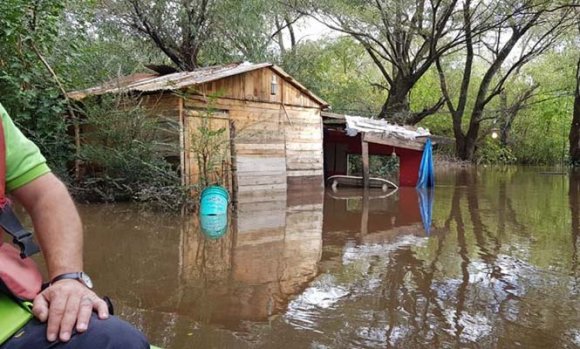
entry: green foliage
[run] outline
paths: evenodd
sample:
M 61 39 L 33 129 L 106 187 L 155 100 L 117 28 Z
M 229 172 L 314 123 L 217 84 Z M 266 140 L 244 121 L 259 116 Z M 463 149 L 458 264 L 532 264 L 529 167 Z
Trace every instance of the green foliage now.
M 533 164 L 557 164 L 566 162 L 568 154 L 568 134 L 571 122 L 576 60 L 579 54 L 578 50 L 555 50 L 546 54 L 531 64 L 526 72 L 540 85 L 539 92 L 531 103 L 530 107 L 524 111 L 522 117 L 517 119 L 513 127 L 513 145 L 514 153 L 522 163 Z
M 150 202 L 167 209 L 175 209 L 187 202 L 189 196 L 187 190 L 180 185 L 180 178 L 174 166 L 166 160 L 164 154 L 178 152 L 172 144 L 162 143 L 162 134 L 173 131 L 177 135 L 176 127 L 168 129 L 172 123 L 163 123 L 159 117 L 147 113 L 139 104 L 138 100 L 127 97 L 107 97 L 97 101 L 90 102 L 85 105 L 86 112 L 81 153 L 85 171 L 77 190 L 78 195 L 87 200 L 109 201 L 130 200 Z
M 0 2 L 0 98 L 17 125 L 37 144 L 46 155 L 53 170 L 64 175 L 67 162 L 71 159 L 72 149 L 66 133 L 68 127 L 65 116 L 65 103 L 60 97 L 60 92 L 54 79 L 40 59 L 58 39 L 58 24 L 64 10 L 64 1 L 37 1 L 33 3 L 21 0 L 8 0 Z
M 388 156 L 370 155 L 369 158 L 369 171 L 371 177 L 384 178 L 397 181 L 399 168 L 399 161 L 397 157 Z M 348 159 L 348 175 L 357 176 L 362 176 L 362 159 L 361 155 L 353 154 L 349 154 Z
M 517 158 L 509 147 L 502 146 L 497 140 L 490 139 L 486 139 L 476 153 L 475 163 L 480 164 L 494 164 L 503 165 L 514 164 L 517 162 Z
M 217 2 L 213 14 L 216 18 L 213 35 L 206 45 L 200 56 L 200 63 L 207 65 L 220 64 L 246 60 L 254 62 L 272 61 L 275 57 L 272 47 L 272 35 L 274 31 L 272 18 L 281 13 L 283 6 L 275 2 L 264 0 L 247 0 L 243 1 L 233 0 L 223 0 Z
M 366 55 L 364 48 L 349 37 L 340 37 L 335 39 L 324 39 L 306 42 L 300 45 L 293 51 L 282 57 L 282 67 L 290 74 L 316 94 L 325 99 L 332 107 L 333 111 L 338 112 L 350 113 L 356 115 L 372 116 L 377 115 L 384 100 L 385 94 L 384 87 L 381 87 L 378 70 Z

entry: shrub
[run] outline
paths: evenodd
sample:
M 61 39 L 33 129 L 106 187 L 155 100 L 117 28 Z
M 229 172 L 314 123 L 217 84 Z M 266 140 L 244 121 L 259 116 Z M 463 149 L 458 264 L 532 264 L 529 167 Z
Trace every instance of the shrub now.
M 176 167 L 166 159 L 167 150 L 178 144 L 162 143 L 161 133 L 177 132 L 177 126 L 163 118 L 146 112 L 140 105 L 138 99 L 125 96 L 110 97 L 106 96 L 85 105 L 86 117 L 83 124 L 81 155 L 83 163 L 82 177 L 78 184 L 77 195 L 88 201 L 122 201 L 131 200 L 151 203 L 166 209 L 175 209 L 190 201 L 189 189 L 183 187 Z M 180 150 L 174 147 L 174 153 Z

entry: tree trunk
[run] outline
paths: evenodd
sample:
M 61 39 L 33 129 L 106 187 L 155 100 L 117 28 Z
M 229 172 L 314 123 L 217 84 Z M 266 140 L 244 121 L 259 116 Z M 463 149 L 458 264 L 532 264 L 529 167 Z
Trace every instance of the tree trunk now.
M 508 110 L 507 93 L 504 89 L 499 95 L 500 103 L 500 142 L 503 147 L 507 146 L 509 139 L 509 132 L 511 128 L 511 116 Z
M 456 139 L 456 154 L 459 159 L 466 161 L 472 161 L 475 153 L 476 147 L 476 137 L 465 137 L 465 140 Z
M 577 63 L 576 80 L 576 88 L 575 93 L 573 114 L 573 118 L 569 135 L 569 140 L 570 150 L 569 154 L 571 163 L 575 166 L 580 166 L 580 58 Z
M 379 117 L 400 124 L 405 124 L 410 113 L 410 109 L 409 94 L 413 84 L 409 77 L 402 76 L 398 73 L 391 86 L 388 96 L 380 112 Z
M 456 153 L 458 157 L 462 160 L 468 161 L 472 161 L 475 153 L 480 126 L 480 122 L 474 120 L 478 120 L 481 116 L 479 111 L 475 113 L 479 115 L 475 115 L 472 118 L 469 129 L 466 135 L 461 137 L 456 137 Z

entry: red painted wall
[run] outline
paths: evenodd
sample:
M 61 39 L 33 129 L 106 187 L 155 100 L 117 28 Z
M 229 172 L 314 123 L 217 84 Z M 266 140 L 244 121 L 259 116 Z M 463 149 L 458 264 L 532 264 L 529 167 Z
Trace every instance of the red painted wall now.
M 361 137 L 360 133 L 354 137 L 347 136 L 343 131 L 339 131 L 324 129 L 324 136 L 325 168 L 325 178 L 335 175 L 346 175 L 347 167 L 339 165 L 346 164 L 346 159 L 337 159 L 337 157 L 345 158 L 349 154 L 361 154 Z M 369 155 L 392 155 L 393 149 L 399 158 L 400 165 L 399 182 L 400 186 L 415 186 L 418 180 L 418 174 L 422 155 L 422 151 L 408 149 L 377 144 L 369 143 Z M 344 152 L 338 153 L 336 150 L 344 148 Z M 332 161 L 328 161 L 329 157 L 333 157 Z M 331 167 L 331 162 L 336 165 Z

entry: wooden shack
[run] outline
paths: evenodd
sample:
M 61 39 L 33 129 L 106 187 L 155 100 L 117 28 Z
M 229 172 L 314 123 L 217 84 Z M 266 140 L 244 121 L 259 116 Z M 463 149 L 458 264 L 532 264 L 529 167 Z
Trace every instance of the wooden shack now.
M 285 192 L 289 183 L 309 182 L 323 185 L 323 135 L 321 111 L 329 105 L 307 89 L 280 68 L 270 63 L 254 64 L 245 62 L 204 68 L 189 72 L 139 74 L 114 80 L 93 88 L 69 93 L 70 99 L 81 100 L 90 96 L 120 93 L 137 95 L 143 106 L 155 116 L 173 122 L 177 131 L 166 135 L 163 143 L 176 145 L 172 154 L 168 153 L 166 157 L 178 160 L 183 184 L 196 184 L 205 173 L 196 153 L 196 142 L 200 137 L 200 126 L 207 126 L 212 130 L 223 130 L 220 151 L 224 155 L 218 164 L 212 162 L 211 181 L 219 181 L 229 186 L 240 195 L 256 196 L 268 192 Z

